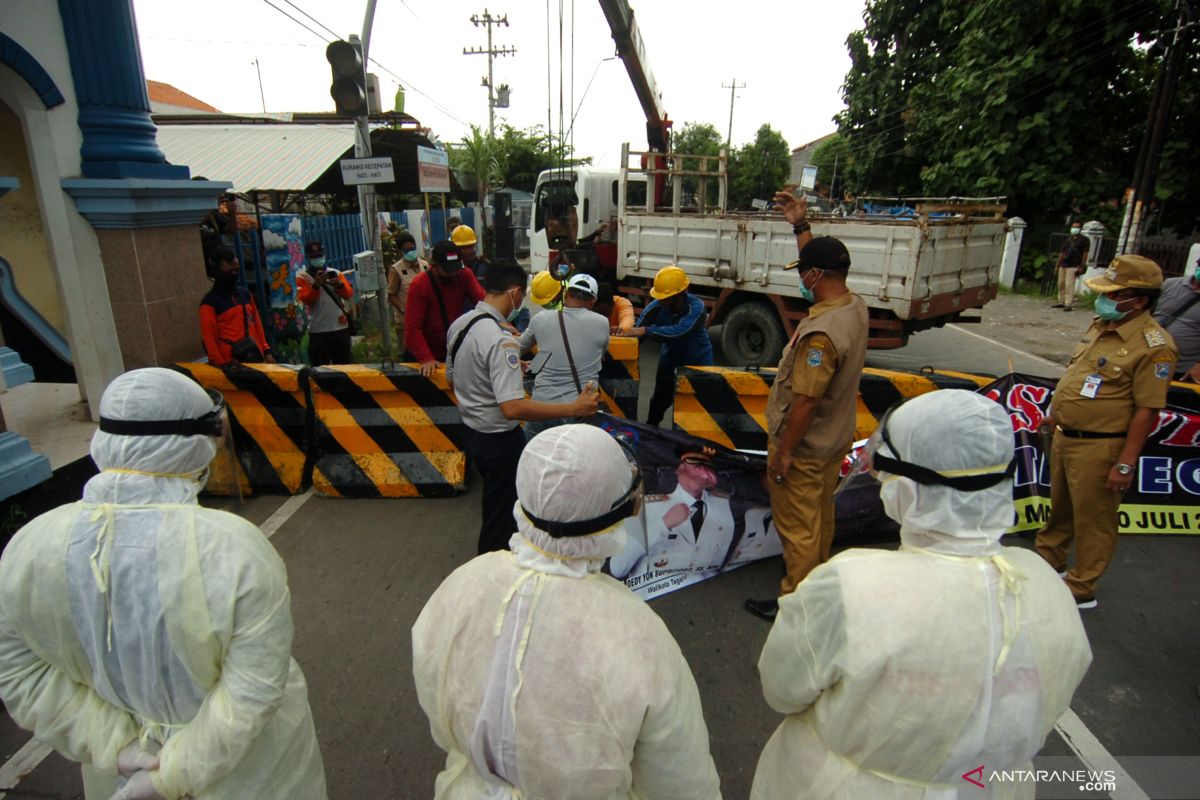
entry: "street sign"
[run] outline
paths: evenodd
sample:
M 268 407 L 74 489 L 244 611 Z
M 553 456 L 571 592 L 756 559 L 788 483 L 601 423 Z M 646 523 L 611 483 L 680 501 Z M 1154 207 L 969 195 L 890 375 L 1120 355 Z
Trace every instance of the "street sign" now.
M 349 185 L 389 183 L 394 182 L 394 171 L 391 157 L 372 157 L 364 158 L 341 159 L 339 163 L 341 168 L 344 184 Z
M 444 151 L 433 148 L 418 146 L 417 151 L 419 186 L 421 192 L 449 193 L 450 189 L 449 159 Z

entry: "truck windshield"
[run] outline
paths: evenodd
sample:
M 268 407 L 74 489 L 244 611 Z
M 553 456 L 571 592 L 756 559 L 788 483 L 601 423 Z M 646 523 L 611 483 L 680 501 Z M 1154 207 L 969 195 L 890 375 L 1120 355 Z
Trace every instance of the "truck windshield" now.
M 538 186 L 534 201 L 534 231 L 540 231 L 545 229 L 548 217 L 557 217 L 568 216 L 572 207 L 578 202 L 573 186 L 573 180 L 552 180 L 545 182 Z

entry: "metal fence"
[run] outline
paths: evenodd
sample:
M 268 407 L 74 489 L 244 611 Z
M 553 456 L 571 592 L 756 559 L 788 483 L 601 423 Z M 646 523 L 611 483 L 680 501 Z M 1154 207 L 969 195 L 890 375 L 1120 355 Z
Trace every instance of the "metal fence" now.
M 1136 252 L 1153 260 L 1162 268 L 1165 278 L 1183 275 L 1186 270 L 1186 258 L 1190 245 L 1159 242 L 1143 242 Z M 1046 252 L 1047 260 L 1039 285 L 1042 296 L 1053 296 L 1057 294 L 1058 278 L 1056 266 L 1059 250 L 1069 234 L 1059 232 L 1051 234 Z M 1116 255 L 1118 240 L 1114 237 L 1101 237 L 1099 251 L 1094 259 L 1089 251 L 1088 262 L 1103 266 L 1108 264 Z

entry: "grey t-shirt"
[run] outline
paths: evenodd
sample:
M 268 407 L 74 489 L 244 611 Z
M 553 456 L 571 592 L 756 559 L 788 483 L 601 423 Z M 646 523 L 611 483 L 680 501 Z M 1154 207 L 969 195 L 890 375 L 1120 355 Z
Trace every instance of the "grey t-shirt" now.
M 574 382 L 556 311 L 543 311 L 534 315 L 520 339 L 521 349 L 528 350 L 536 343 L 539 353 L 548 354 L 544 364 L 536 376 L 532 395 L 535 400 L 551 402 L 567 402 L 575 399 L 579 393 Z M 581 386 L 598 379 L 603 356 L 607 349 L 609 340 L 609 321 L 604 317 L 583 307 L 569 307 L 562 310 L 569 343 L 578 373 Z
M 479 301 L 474 310 L 462 315 L 451 324 L 447 334 L 446 377 L 452 382 L 461 417 L 467 426 L 480 433 L 502 433 L 518 426 L 520 421 L 506 419 L 498 404 L 525 397 L 517 338 L 499 326 L 503 319 L 495 309 L 484 301 Z M 469 328 L 456 355 L 450 355 L 460 333 L 481 314 L 492 317 L 478 321 Z
M 1164 327 L 1174 340 L 1179 356 L 1176 370 L 1178 374 L 1186 373 L 1200 357 L 1200 300 L 1193 304 L 1180 314 L 1180 309 L 1197 295 L 1191 288 L 1191 280 L 1189 276 L 1166 279 L 1162 286 L 1162 292 L 1153 314 L 1156 320 Z

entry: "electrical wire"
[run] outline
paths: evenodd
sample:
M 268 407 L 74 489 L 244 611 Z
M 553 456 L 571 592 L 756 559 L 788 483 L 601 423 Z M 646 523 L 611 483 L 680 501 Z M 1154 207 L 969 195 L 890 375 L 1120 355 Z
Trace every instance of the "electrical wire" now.
M 438 111 L 461 125 L 468 126 L 467 122 L 455 114 L 447 107 L 422 90 L 410 81 L 403 78 L 371 56 L 368 56 L 368 62 L 393 78 L 397 83 L 406 87 L 427 100 Z M 329 44 L 329 40 L 269 0 L 261 0 L 323 41 L 325 44 Z M 340 38 L 337 33 L 290 0 L 282 0 L 333 36 L 335 40 Z

